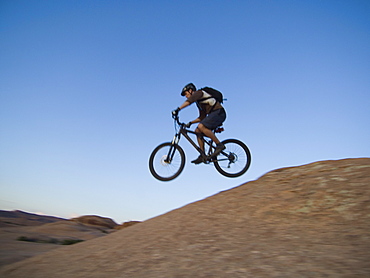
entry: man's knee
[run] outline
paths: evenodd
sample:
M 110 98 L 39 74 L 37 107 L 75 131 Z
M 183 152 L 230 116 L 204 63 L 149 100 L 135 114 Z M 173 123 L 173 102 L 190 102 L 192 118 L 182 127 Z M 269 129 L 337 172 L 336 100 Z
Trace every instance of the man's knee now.
M 195 130 L 195 132 L 198 138 L 202 138 L 205 134 L 204 135 L 204 130 L 206 129 L 204 125 L 203 124 L 199 124 Z
M 205 130 L 207 130 L 207 128 L 201 123 L 200 123 L 197 128 L 198 129 L 202 132 Z

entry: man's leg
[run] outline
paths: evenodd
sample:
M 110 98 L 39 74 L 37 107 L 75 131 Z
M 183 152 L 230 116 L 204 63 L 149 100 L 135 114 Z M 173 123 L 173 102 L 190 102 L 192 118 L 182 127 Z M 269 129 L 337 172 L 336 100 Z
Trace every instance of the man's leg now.
M 204 141 L 202 137 L 203 137 L 202 132 L 198 129 L 200 128 L 196 128 L 195 133 L 196 131 L 198 144 L 200 148 L 204 153 Z
M 204 144 L 203 135 L 201 131 L 200 131 L 197 127 L 195 131 L 197 135 L 197 138 L 198 144 L 200 148 L 203 152 L 204 153 Z M 205 162 L 203 155 L 203 154 L 200 154 L 195 160 L 191 161 L 191 162 L 195 164 L 199 164 L 203 162 Z
M 200 123 L 197 128 L 197 129 L 212 140 L 217 144 L 221 143 L 220 142 L 213 132 L 209 129 L 205 127 L 202 123 Z
M 204 135 L 208 137 L 216 143 L 216 147 L 215 151 L 212 156 L 212 157 L 216 157 L 221 151 L 225 149 L 225 146 L 221 143 L 220 142 L 213 132 L 213 131 L 207 128 L 201 123 L 200 122 L 197 129 L 199 129 Z

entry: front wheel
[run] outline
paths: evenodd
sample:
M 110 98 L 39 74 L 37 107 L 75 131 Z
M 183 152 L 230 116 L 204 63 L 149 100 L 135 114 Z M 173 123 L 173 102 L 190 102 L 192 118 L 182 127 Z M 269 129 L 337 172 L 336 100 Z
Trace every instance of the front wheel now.
M 172 143 L 168 142 L 160 145 L 155 148 L 152 153 L 149 160 L 149 168 L 152 175 L 157 179 L 163 181 L 169 181 L 174 179 L 180 175 L 184 168 L 185 164 L 185 154 L 183 150 L 180 146 L 176 145 L 172 145 Z
M 247 146 L 242 142 L 238 140 L 234 139 L 228 139 L 222 142 L 226 148 L 217 156 L 217 160 L 214 161 L 214 165 L 218 172 L 223 175 L 227 177 L 238 177 L 242 175 L 247 171 L 250 166 L 251 162 L 251 154 Z

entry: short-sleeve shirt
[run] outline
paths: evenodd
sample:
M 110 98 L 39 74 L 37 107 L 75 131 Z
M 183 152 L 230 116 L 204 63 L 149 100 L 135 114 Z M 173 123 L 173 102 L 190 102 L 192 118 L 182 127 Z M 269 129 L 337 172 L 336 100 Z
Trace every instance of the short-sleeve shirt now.
M 223 108 L 223 106 L 213 98 L 198 102 L 203 98 L 205 98 L 210 96 L 209 94 L 201 90 L 198 90 L 193 93 L 187 100 L 190 104 L 197 102 L 199 111 L 201 117 L 204 117 L 212 111 L 217 110 Z

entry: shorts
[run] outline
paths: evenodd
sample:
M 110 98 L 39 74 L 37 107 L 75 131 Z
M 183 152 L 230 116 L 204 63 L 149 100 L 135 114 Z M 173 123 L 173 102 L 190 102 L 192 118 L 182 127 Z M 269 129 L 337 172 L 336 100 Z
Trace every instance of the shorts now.
M 221 108 L 221 109 L 216 110 L 207 115 L 200 123 L 201 123 L 207 128 L 211 130 L 213 130 L 222 125 L 226 118 L 226 114 L 225 109 Z

